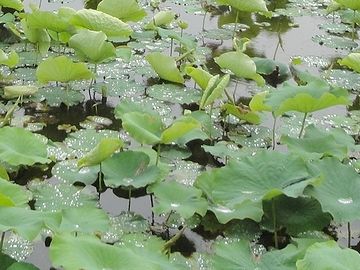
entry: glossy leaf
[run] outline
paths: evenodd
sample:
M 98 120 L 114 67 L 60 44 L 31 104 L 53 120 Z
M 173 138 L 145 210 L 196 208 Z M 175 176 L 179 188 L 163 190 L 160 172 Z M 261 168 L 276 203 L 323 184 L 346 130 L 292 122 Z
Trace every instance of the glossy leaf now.
M 204 173 L 196 179 L 195 186 L 202 190 L 210 203 L 209 210 L 213 211 L 221 223 L 225 223 L 233 219 L 241 219 L 250 218 L 256 221 L 260 220 L 263 213 L 261 201 L 266 199 L 270 199 L 282 194 L 294 198 L 302 195 L 306 186 L 319 184 L 320 177 L 314 177 L 309 173 L 305 162 L 300 158 L 286 154 L 275 152 L 261 151 L 254 156 L 246 157 L 238 161 L 231 161 L 227 166 Z
M 168 144 L 172 142 L 174 142 L 181 137 L 186 134 L 190 131 L 196 128 L 200 128 L 201 126 L 200 122 L 199 122 L 195 119 L 189 116 L 185 116 L 185 117 L 180 118 L 173 122 L 172 125 L 167 128 L 162 132 L 161 137 L 161 143 Z
M 21 0 L 0 0 L 0 5 L 1 7 L 5 7 L 14 9 L 18 11 L 22 11 L 24 8 L 24 6 Z
M 355 71 L 358 73 L 360 73 L 360 53 L 352 53 L 350 54 L 344 58 L 338 61 L 339 64 L 343 66 L 346 66 Z
M 75 49 L 77 56 L 83 61 L 88 61 L 94 63 L 100 63 L 108 59 L 112 59 L 116 57 L 115 47 L 111 43 L 106 41 L 107 37 L 103 32 L 99 32 L 87 30 L 83 30 L 78 33 L 72 36 L 69 41 L 69 46 Z
M 4 127 L 0 129 L 0 160 L 7 162 L 8 164 L 17 166 L 20 165 L 32 165 L 36 163 L 48 163 L 51 161 L 47 157 L 47 153 L 46 146 L 40 138 L 36 136 L 32 133 L 21 128 L 13 127 Z
M 34 29 L 46 29 L 51 30 L 58 33 L 63 32 L 70 30 L 70 25 L 67 20 L 66 21 L 63 17 L 56 13 L 50 11 L 46 11 L 36 10 L 31 13 L 26 13 L 27 25 L 28 27 Z
M 170 181 L 166 182 L 161 182 L 149 187 L 147 191 L 154 193 L 156 198 L 157 202 L 153 209 L 155 213 L 160 214 L 164 213 L 168 213 L 171 211 L 175 211 L 180 214 L 184 218 L 189 218 L 196 213 L 201 214 L 199 215 L 204 216 L 207 210 L 207 202 L 202 196 L 201 190 L 195 188 L 190 186 L 186 186 L 176 182 L 177 181 Z
M 213 104 L 215 100 L 222 96 L 222 95 L 230 80 L 230 75 L 227 74 L 220 78 L 219 74 L 215 76 L 210 79 L 206 88 L 200 101 L 200 109 L 204 109 L 207 106 Z
M 172 11 L 168 10 L 162 10 L 155 14 L 154 16 L 146 27 L 148 29 L 152 29 L 156 26 L 160 26 L 158 27 L 164 26 L 168 26 L 175 18 L 176 13 Z
M 156 166 L 149 166 L 150 159 L 145 153 L 139 152 L 128 151 L 124 152 L 121 152 L 114 155 L 110 158 L 104 161 L 102 165 L 102 171 L 104 174 L 104 180 L 106 185 L 112 187 L 121 187 L 139 188 L 147 186 L 147 185 L 158 181 L 163 178 L 163 174 L 161 170 Z
M 181 74 L 177 67 L 177 65 L 175 59 L 171 57 L 158 52 L 153 52 L 155 53 L 148 54 L 145 58 L 150 64 L 155 71 L 159 76 L 160 78 L 173 82 L 182 84 L 184 83 L 184 79 Z
M 77 164 L 79 168 L 90 166 L 98 165 L 99 164 L 109 157 L 115 152 L 123 146 L 124 144 L 122 140 L 117 138 L 104 138 L 97 144 L 93 150 L 92 150 L 79 160 Z
M 265 86 L 265 81 L 262 76 L 256 73 L 256 66 L 253 60 L 247 55 L 239 51 L 234 52 L 228 52 L 221 55 L 215 58 L 215 61 L 222 69 L 229 70 L 234 73 L 237 77 L 254 80 L 259 86 Z
M 125 22 L 129 21 L 133 21 L 134 22 L 139 21 L 144 18 L 147 14 L 145 10 L 139 6 L 139 5 L 136 0 L 102 0 L 99 4 L 97 8 L 97 10 L 98 10 L 113 16 Z

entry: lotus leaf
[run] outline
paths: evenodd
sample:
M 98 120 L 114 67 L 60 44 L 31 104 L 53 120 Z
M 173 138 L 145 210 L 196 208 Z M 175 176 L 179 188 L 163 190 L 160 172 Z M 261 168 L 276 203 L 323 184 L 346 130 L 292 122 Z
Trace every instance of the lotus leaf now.
M 260 124 L 261 122 L 260 116 L 257 113 L 250 110 L 244 106 L 238 106 L 231 104 L 227 103 L 222 106 L 222 110 L 225 111 L 226 114 L 230 114 L 236 117 L 241 120 L 245 121 L 252 124 Z
M 146 93 L 150 96 L 159 100 L 165 101 L 173 103 L 184 104 L 189 104 L 198 102 L 201 98 L 201 92 L 195 89 L 177 85 L 173 84 L 157 84 L 147 88 Z
M 100 63 L 105 61 L 109 59 L 112 59 L 116 57 L 115 48 L 111 43 L 106 41 L 107 37 L 103 32 L 99 32 L 88 30 L 82 30 L 77 33 L 70 38 L 69 43 L 70 47 L 74 48 L 79 58 L 83 61 L 88 61 L 94 63 Z
M 46 55 L 50 47 L 51 38 L 50 37 L 48 33 L 45 29 L 36 29 L 29 27 L 27 22 L 26 19 L 22 19 L 21 22 L 22 28 L 25 35 L 28 40 L 32 43 L 36 44 L 37 48 L 37 51 L 42 55 Z
M 323 182 L 317 187 L 307 189 L 306 194 L 311 196 L 318 200 L 320 203 L 324 212 L 328 212 L 333 216 L 335 221 L 340 223 L 343 222 L 349 222 L 359 218 L 360 197 L 358 191 L 360 187 L 360 176 L 352 167 L 342 164 L 337 158 L 325 158 L 320 161 L 313 161 L 311 165 L 315 174 L 321 173 L 324 178 Z
M 5 65 L 9 67 L 10 68 L 14 68 L 19 62 L 19 56 L 16 52 L 12 50 L 7 56 L 4 51 L 0 49 L 0 65 Z
M 128 151 L 115 154 L 110 158 L 104 161 L 102 165 L 102 171 L 104 174 L 104 180 L 106 185 L 112 187 L 130 187 L 139 188 L 147 186 L 149 184 L 159 181 L 164 177 L 162 171 L 158 167 L 153 165 L 149 166 L 150 159 L 145 153 L 139 152 Z
M 221 223 L 225 223 L 233 219 L 239 219 L 250 218 L 256 221 L 260 220 L 263 213 L 261 201 L 273 198 L 281 194 L 294 198 L 301 196 L 306 186 L 318 184 L 321 179 L 319 176 L 314 177 L 310 175 L 305 162 L 300 158 L 288 154 L 284 154 L 276 152 L 261 151 L 254 156 L 245 157 L 240 161 L 231 160 L 225 167 L 204 173 L 197 178 L 195 185 L 203 191 L 210 204 L 209 210 L 213 211 Z
M 94 75 L 92 73 L 87 67 L 85 63 L 75 63 L 69 58 L 65 56 L 54 57 L 50 57 L 45 60 L 41 62 L 37 69 L 36 74 L 37 79 L 42 83 L 47 83 L 51 81 L 55 81 L 59 82 L 68 83 L 71 81 L 89 79 L 93 78 Z
M 42 88 L 29 99 L 40 102 L 45 100 L 46 104 L 53 107 L 58 107 L 62 104 L 64 104 L 69 107 L 81 103 L 84 99 L 85 98 L 82 92 L 74 90 L 69 89 L 65 91 L 63 87 L 46 87 Z
M 305 253 L 305 257 L 301 260 L 297 261 L 296 266 L 298 270 L 311 270 L 315 269 L 320 270 L 340 270 L 357 269 L 360 263 L 360 259 L 359 255 L 355 250 L 349 249 L 341 249 L 335 241 L 328 241 L 321 243 L 316 243 L 309 247 Z
M 250 1 L 244 0 L 217 0 L 218 4 L 229 5 L 239 10 L 249 12 L 260 12 L 266 14 L 267 16 L 271 16 L 271 12 L 269 12 L 266 6 L 266 4 L 264 0 L 254 0 Z
M 70 26 L 71 26 L 63 17 L 56 13 L 48 11 L 47 11 L 36 10 L 31 13 L 27 13 L 26 19 L 27 21 L 27 25 L 29 28 L 36 29 L 46 29 L 51 30 L 58 33 L 63 32 L 70 30 Z
M 311 39 L 315 42 L 330 48 L 341 49 L 346 50 L 350 50 L 354 49 L 358 47 L 358 44 L 349 38 L 343 37 L 345 36 L 325 35 L 316 35 Z
M 202 193 L 199 189 L 181 184 L 174 181 L 169 181 L 167 182 L 161 182 L 151 186 L 148 188 L 148 192 L 152 192 L 155 195 L 157 202 L 153 209 L 154 212 L 158 214 L 167 213 L 171 211 L 175 211 L 180 214 L 184 218 L 189 218 L 196 213 L 201 214 L 199 215 L 204 216 L 207 210 L 208 205 L 206 200 L 202 197 Z
M 18 11 L 22 11 L 24 8 L 24 6 L 21 0 L 0 0 L 0 5 L 1 7 L 5 7 L 14 9 Z
M 172 11 L 166 10 L 162 10 L 155 14 L 151 21 L 150 22 L 146 27 L 146 29 L 152 29 L 157 26 L 167 26 L 174 20 L 176 13 Z
M 0 260 L 2 264 L 1 267 L 5 270 L 38 270 L 40 269 L 31 264 L 23 262 L 17 262 L 16 260 L 5 254 L 1 253 L 0 256 Z
M 26 205 L 32 198 L 32 194 L 25 188 L 16 184 L 14 184 L 8 181 L 1 178 L 0 179 L 0 206 L 13 206 L 22 207 Z
M 78 11 L 77 11 L 75 15 L 71 18 L 70 22 L 76 26 L 86 28 L 90 30 L 97 31 L 101 31 L 105 33 L 109 38 L 114 39 L 118 39 L 118 38 L 127 40 L 133 31 L 129 25 L 117 18 L 100 11 L 91 9 L 83 9 Z
M 27 96 L 35 94 L 38 90 L 38 87 L 34 86 L 17 85 L 15 86 L 5 86 L 4 89 L 4 93 L 3 97 L 6 99 L 12 99 L 24 96 Z
M 204 109 L 205 107 L 210 105 L 214 103 L 215 100 L 222 96 L 222 95 L 230 80 L 230 75 L 227 74 L 220 78 L 219 74 L 215 76 L 210 79 L 206 88 L 199 103 L 200 109 Z
M 0 129 L 0 160 L 7 162 L 8 164 L 17 166 L 20 165 L 32 165 L 36 163 L 48 163 L 51 161 L 47 157 L 47 153 L 46 146 L 41 139 L 32 133 L 21 128 L 13 127 L 4 127 Z
M 168 144 L 175 141 L 192 130 L 196 128 L 200 128 L 201 126 L 200 122 L 190 116 L 184 116 L 176 120 L 167 128 L 162 132 L 161 137 L 161 143 Z
M 352 53 L 350 54 L 344 58 L 338 61 L 339 64 L 343 66 L 346 66 L 355 71 L 358 73 L 360 73 L 360 53 Z
M 172 265 L 165 256 L 153 251 L 143 248 L 138 248 L 118 247 L 105 244 L 95 237 L 85 236 L 80 236 L 76 237 L 68 235 L 55 235 L 50 247 L 50 258 L 54 266 L 59 267 L 61 266 L 65 269 L 85 269 L 89 270 L 108 269 L 114 269 L 123 270 L 128 269 L 139 270 L 143 269 L 154 270 L 173 270 L 184 269 Z M 76 258 L 73 254 L 77 254 Z
M 125 22 L 129 21 L 133 21 L 134 22 L 139 21 L 144 18 L 147 14 L 145 10 L 139 6 L 139 5 L 136 0 L 102 0 L 99 4 L 97 8 L 97 10 L 98 10 L 113 16 Z
M 78 163 L 78 167 L 80 168 L 84 167 L 97 165 L 99 164 L 109 157 L 115 152 L 119 149 L 123 147 L 124 144 L 122 140 L 117 138 L 104 138 L 88 153 L 80 159 L 79 159 Z
M 360 2 L 356 0 L 334 0 L 338 3 L 344 6 L 353 10 L 360 10 Z
M 188 67 L 187 66 L 185 70 L 187 75 L 191 76 L 194 80 L 200 87 L 203 90 L 205 90 L 210 80 L 213 76 L 211 74 L 204 70 L 200 68 Z
M 177 67 L 176 61 L 173 57 L 169 56 L 163 54 L 158 52 L 154 52 L 154 53 L 149 54 L 145 57 L 155 71 L 159 76 L 161 78 L 165 80 L 173 82 L 182 84 L 184 83 L 184 79 L 181 74 Z
M 228 52 L 221 55 L 214 60 L 222 69 L 229 70 L 234 73 L 237 77 L 254 80 L 259 86 L 265 86 L 265 81 L 262 76 L 256 73 L 257 72 L 255 62 L 247 55 L 239 51 L 234 52 Z

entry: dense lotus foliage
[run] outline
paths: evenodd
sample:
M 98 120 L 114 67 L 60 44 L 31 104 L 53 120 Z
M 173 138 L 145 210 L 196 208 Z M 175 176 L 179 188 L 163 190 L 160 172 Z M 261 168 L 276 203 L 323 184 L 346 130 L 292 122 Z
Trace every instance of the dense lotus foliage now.
M 225 270 L 230 269 L 319 270 L 360 269 L 358 226 L 360 218 L 360 101 L 360 52 L 358 48 L 359 0 L 125 0 L 45 1 L 0 0 L 0 270 L 62 269 L 66 270 L 133 269 L 162 269 Z M 320 55 L 307 55 L 298 42 L 300 55 L 287 55 L 287 34 L 302 26 L 304 19 L 319 23 L 316 36 L 302 30 L 301 35 L 308 37 L 310 47 L 318 49 Z M 270 54 L 268 48 L 257 48 L 258 43 L 275 48 Z

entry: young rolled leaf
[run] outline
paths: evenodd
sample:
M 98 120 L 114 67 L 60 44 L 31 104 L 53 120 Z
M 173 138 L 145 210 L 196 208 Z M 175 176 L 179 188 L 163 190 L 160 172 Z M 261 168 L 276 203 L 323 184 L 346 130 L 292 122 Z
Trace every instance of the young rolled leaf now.
M 53 58 L 51 56 L 42 62 L 41 62 L 36 71 L 36 76 L 39 82 L 43 83 L 47 83 L 51 81 L 54 81 L 66 83 L 77 80 L 83 80 L 90 79 L 94 77 L 93 73 L 88 69 L 85 63 L 74 63 L 71 59 L 66 56 L 61 56 Z
M 147 55 L 145 58 L 150 64 L 155 71 L 159 76 L 161 78 L 165 80 L 173 82 L 182 84 L 184 83 L 184 79 L 178 68 L 175 60 L 173 57 L 169 56 L 163 54 L 158 52 L 154 52 Z
M 101 11 L 117 18 L 125 22 L 129 21 L 133 21 L 134 22 L 142 20 L 147 14 L 145 10 L 139 6 L 138 2 L 135 0 L 102 0 L 99 4 L 97 8 L 97 10 Z
M 207 106 L 212 104 L 217 99 L 222 96 L 222 95 L 230 80 L 230 75 L 227 74 L 220 78 L 219 74 L 215 76 L 210 79 L 206 88 L 203 94 L 199 105 L 200 109 L 204 109 Z
M 186 67 L 185 70 L 187 75 L 188 75 L 199 85 L 202 90 L 205 90 L 210 80 L 213 76 L 211 74 L 204 70 L 200 68 L 188 67 Z
M 93 150 L 92 150 L 79 160 L 77 164 L 79 168 L 85 167 L 92 166 L 99 164 L 109 157 L 116 151 L 122 147 L 124 143 L 121 139 L 115 138 L 104 138 L 97 144 Z
M 17 98 L 21 96 L 29 96 L 35 94 L 37 91 L 38 93 L 38 87 L 34 86 L 19 85 L 16 85 L 12 86 L 5 86 L 4 88 L 4 92 L 3 97 L 6 99 L 12 99 Z
M 102 32 L 93 31 L 89 30 L 81 30 L 76 34 L 71 37 L 69 41 L 69 46 L 75 49 L 77 55 L 81 61 L 87 61 L 93 63 L 100 63 L 108 59 L 112 59 L 116 57 L 116 52 L 115 48 L 112 43 L 106 41 L 108 37 Z
M 228 52 L 221 55 L 215 58 L 215 61 L 222 69 L 229 70 L 233 73 L 238 77 L 248 79 L 254 80 L 259 86 L 265 86 L 265 81 L 261 75 L 257 74 L 256 66 L 253 60 L 247 55 L 239 51 L 235 52 Z

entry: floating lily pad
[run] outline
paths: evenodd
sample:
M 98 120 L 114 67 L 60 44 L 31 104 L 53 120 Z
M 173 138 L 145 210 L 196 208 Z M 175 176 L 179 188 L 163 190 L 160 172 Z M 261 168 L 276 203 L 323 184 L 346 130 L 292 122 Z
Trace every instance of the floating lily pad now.
M 2 251 L 3 253 L 8 255 L 15 260 L 14 261 L 14 265 L 16 261 L 22 262 L 20 261 L 25 261 L 34 250 L 34 245 L 31 241 L 27 240 L 16 234 L 12 233 L 10 233 L 4 240 L 3 250 Z M 18 264 L 17 266 L 13 265 L 10 267 L 4 269 L 12 269 L 18 267 L 22 270 L 25 270 L 30 269 L 28 270 L 39 269 L 32 266 L 33 265 L 23 263 L 22 268 Z M 0 256 L 0 260 L 2 263 L 2 267 L 3 265 L 3 260 L 6 260 Z
M 201 98 L 201 94 L 198 90 L 191 88 L 182 87 L 177 85 L 169 84 L 158 84 L 148 88 L 146 91 L 148 95 L 152 97 L 163 101 L 167 101 L 172 103 L 187 104 L 199 102 Z
M 131 80 L 125 79 L 114 79 L 106 80 L 105 82 L 101 83 L 96 83 L 94 87 L 96 92 L 100 93 L 105 96 L 109 96 L 130 97 L 138 96 L 144 94 L 145 90 L 144 86 Z
M 354 49 L 358 47 L 358 44 L 350 39 L 342 36 L 341 37 L 337 36 L 327 35 L 316 35 L 311 39 L 315 42 L 330 48 L 346 50 L 350 50 Z
M 225 29 L 208 29 L 210 30 L 206 30 L 203 34 L 203 37 L 210 39 L 217 40 L 231 40 L 233 37 L 233 31 Z
M 202 166 L 196 163 L 190 161 L 176 160 L 174 160 L 172 165 L 172 169 L 168 177 L 169 179 L 177 181 L 179 183 L 184 184 L 182 185 L 192 186 L 195 181 L 195 180 L 200 174 L 203 170 Z
M 326 31 L 330 33 L 338 34 L 342 34 L 346 32 L 351 32 L 352 30 L 350 26 L 345 24 L 337 23 L 327 23 L 319 25 L 319 28 Z
M 85 98 L 83 94 L 83 93 L 73 90 L 66 90 L 62 87 L 44 87 L 46 88 L 42 88 L 30 99 L 41 101 L 45 100 L 45 101 L 49 106 L 58 107 L 63 103 L 67 106 L 73 106 L 78 104 L 82 102 Z
M 360 89 L 359 74 L 356 73 L 348 70 L 343 70 L 335 69 L 326 72 L 322 74 L 322 77 L 326 80 L 331 84 L 338 87 L 342 87 L 351 90 L 355 91 L 360 92 Z

